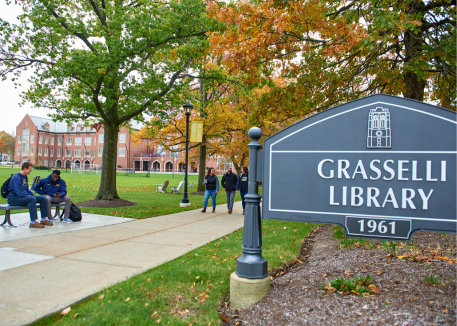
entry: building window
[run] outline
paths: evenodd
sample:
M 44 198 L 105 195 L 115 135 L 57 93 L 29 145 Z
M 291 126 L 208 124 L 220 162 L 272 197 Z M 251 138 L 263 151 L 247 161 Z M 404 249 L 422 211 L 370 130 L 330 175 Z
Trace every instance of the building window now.
M 82 139 L 81 137 L 75 137 L 75 145 L 81 145 Z
M 104 134 L 99 134 L 98 139 L 99 137 L 99 141 L 97 142 L 101 143 L 104 143 Z
M 70 137 L 68 137 L 65 139 L 66 143 L 66 144 L 70 144 L 71 146 L 72 142 L 72 138 Z
M 125 148 L 119 148 L 119 157 L 125 157 Z
M 53 166 L 53 162 L 51 159 L 49 162 L 49 166 L 52 167 Z
M 62 143 L 62 139 L 60 136 L 58 139 L 58 145 L 61 145 Z
M 18 155 L 21 155 L 21 148 L 17 148 L 17 151 Z
M 52 145 L 54 145 L 54 137 L 52 137 L 50 138 L 51 144 Z
M 48 156 L 48 148 L 45 148 L 44 151 L 44 156 Z
M 71 132 L 72 131 L 72 127 L 71 126 L 67 126 L 67 132 Z
M 44 161 L 44 166 L 47 166 L 47 162 L 49 161 L 45 160 Z
M 50 149 L 50 156 L 53 157 L 54 157 L 54 149 Z
M 34 152 L 34 148 L 32 146 L 30 149 L 30 153 L 33 157 Z
M 92 137 L 85 137 L 85 144 L 91 145 L 92 139 Z
M 98 157 L 102 157 L 103 155 L 103 148 L 101 147 L 102 148 L 98 148 Z
M 86 158 L 91 157 L 91 150 L 89 149 L 85 149 L 85 156 Z
M 39 144 L 42 144 L 43 140 L 43 138 L 40 134 L 39 136 Z
M 75 149 L 75 157 L 81 157 L 81 149 Z
M 66 149 L 66 157 L 71 157 L 71 154 L 72 150 L 70 149 Z
M 126 138 L 126 134 L 120 134 L 119 137 L 119 143 L 125 143 Z
M 45 136 L 45 144 L 48 144 L 48 136 Z
M 41 156 L 42 156 L 42 148 L 38 148 L 38 155 Z
M 20 135 L 18 135 L 18 143 L 21 143 L 22 139 L 22 136 Z
M 91 127 L 89 126 L 88 127 L 87 125 L 86 130 L 88 133 L 91 129 Z
M 61 157 L 61 149 L 58 149 L 57 152 L 57 156 L 60 157 Z M 59 139 L 60 139 L 60 138 L 59 137 Z
M 34 143 L 34 135 L 31 135 L 30 138 L 30 142 L 33 143 Z

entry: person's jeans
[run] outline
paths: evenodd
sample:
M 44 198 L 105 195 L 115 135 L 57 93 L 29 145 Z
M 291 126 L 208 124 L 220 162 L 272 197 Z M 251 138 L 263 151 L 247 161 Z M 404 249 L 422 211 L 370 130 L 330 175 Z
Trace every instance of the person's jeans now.
M 60 203 L 65 202 L 64 214 L 64 218 L 69 218 L 70 210 L 70 205 L 71 201 L 70 197 L 66 196 L 62 197 L 52 197 L 48 195 L 45 195 L 47 201 L 47 205 L 48 217 L 50 218 L 52 217 L 51 208 L 51 204 L 54 203 Z
M 240 194 L 242 199 L 242 206 L 244 211 L 245 209 L 246 204 L 245 199 L 245 195 L 248 193 L 240 190 Z
M 215 209 L 216 205 L 216 197 L 217 195 L 216 190 L 205 190 L 204 207 L 206 208 L 208 204 L 208 200 L 211 195 L 212 205 L 213 209 Z
M 227 206 L 229 210 L 231 210 L 233 209 L 235 194 L 236 194 L 236 190 L 230 192 L 226 191 L 227 202 Z
M 36 204 L 39 203 L 40 207 L 41 219 L 43 220 L 47 218 L 48 216 L 47 204 L 45 196 L 38 195 L 38 196 L 17 197 L 14 197 L 8 200 L 8 204 L 11 206 L 27 206 L 28 204 L 29 210 L 30 220 L 33 222 L 37 220 L 37 211 Z

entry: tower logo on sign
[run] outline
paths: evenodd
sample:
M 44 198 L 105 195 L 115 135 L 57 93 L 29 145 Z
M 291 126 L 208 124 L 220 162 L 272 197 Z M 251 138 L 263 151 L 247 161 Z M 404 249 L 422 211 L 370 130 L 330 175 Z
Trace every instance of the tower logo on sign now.
M 391 148 L 391 126 L 390 113 L 388 109 L 380 107 L 376 107 L 376 109 L 370 109 L 368 120 L 368 129 L 367 144 L 367 148 Z

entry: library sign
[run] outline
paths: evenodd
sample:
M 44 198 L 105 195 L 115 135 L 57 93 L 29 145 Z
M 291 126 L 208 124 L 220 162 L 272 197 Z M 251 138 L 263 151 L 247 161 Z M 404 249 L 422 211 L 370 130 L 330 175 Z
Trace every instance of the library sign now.
M 410 240 L 413 233 L 419 230 L 449 233 L 456 233 L 456 148 L 457 124 L 455 112 L 421 102 L 393 96 L 378 94 L 347 103 L 307 118 L 265 140 L 263 146 L 263 192 L 262 217 L 269 219 L 338 224 L 344 227 L 348 236 L 398 240 Z

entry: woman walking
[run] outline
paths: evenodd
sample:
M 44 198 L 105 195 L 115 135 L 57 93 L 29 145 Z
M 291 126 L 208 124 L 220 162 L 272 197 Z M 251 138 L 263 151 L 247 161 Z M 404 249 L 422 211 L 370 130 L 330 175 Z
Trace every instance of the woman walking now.
M 245 214 L 245 205 L 246 207 L 245 196 L 248 191 L 248 167 L 244 166 L 242 168 L 242 173 L 238 180 L 236 187 L 236 189 L 240 191 L 240 194 L 242 199 L 243 215 Z
M 215 169 L 211 167 L 209 167 L 207 171 L 207 173 L 203 181 L 203 184 L 206 185 L 205 195 L 204 202 L 204 207 L 202 211 L 200 212 L 206 212 L 209 197 L 211 196 L 213 211 L 212 209 L 212 213 L 215 213 L 216 203 L 216 197 L 219 190 L 219 180 L 217 176 L 215 174 Z

